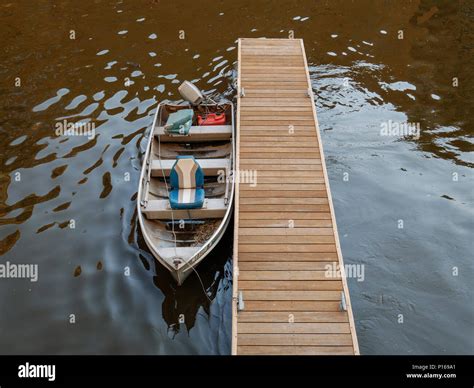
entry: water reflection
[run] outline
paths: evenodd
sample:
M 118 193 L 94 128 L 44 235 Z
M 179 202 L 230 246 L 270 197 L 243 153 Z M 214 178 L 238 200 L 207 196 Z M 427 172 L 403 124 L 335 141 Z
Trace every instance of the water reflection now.
M 232 246 L 232 236 L 233 228 L 229 228 L 219 244 L 201 265 L 196 270 L 182 286 L 177 287 L 176 283 L 167 270 L 155 260 L 153 261 L 156 274 L 153 278 L 154 284 L 162 291 L 165 296 L 162 306 L 163 318 L 167 323 L 171 331 L 177 334 L 184 325 L 188 332 L 194 327 L 197 315 L 202 308 L 206 315 L 210 315 L 210 305 L 216 296 L 218 291 L 225 292 L 232 287 L 231 280 L 230 265 L 229 261 L 230 255 L 229 247 Z M 142 257 L 142 262 L 147 259 Z
M 458 165 L 474 167 L 474 142 L 472 141 L 474 121 L 471 115 L 465 113 L 473 110 L 474 104 L 472 93 L 474 86 L 470 79 L 470 72 L 474 64 L 472 53 L 474 42 L 474 7 L 468 2 L 457 4 L 447 1 L 438 2 L 422 1 L 419 7 L 410 20 L 410 24 L 423 30 L 422 39 L 418 39 L 412 43 L 410 54 L 415 61 L 409 72 L 410 77 L 416 80 L 418 87 L 417 93 L 414 93 L 417 103 L 404 106 L 410 120 L 420 122 L 425 128 L 417 144 L 420 149 L 438 158 L 453 160 Z

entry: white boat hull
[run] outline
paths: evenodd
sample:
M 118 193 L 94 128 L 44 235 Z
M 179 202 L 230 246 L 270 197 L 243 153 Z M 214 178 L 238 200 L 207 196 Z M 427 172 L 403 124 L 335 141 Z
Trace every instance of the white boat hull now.
M 231 218 L 234 193 L 234 183 L 231 175 L 227 177 L 228 181 L 225 185 L 225 200 L 227 204 L 224 215 L 210 237 L 203 243 L 196 246 L 182 246 L 186 244 L 181 242 L 179 248 L 172 240 L 171 235 L 176 239 L 175 228 L 172 232 L 163 226 L 171 220 L 150 220 L 147 211 L 151 202 L 148 197 L 153 197 L 153 184 L 150 170 L 154 156 L 153 146 L 156 150 L 155 127 L 163 120 L 159 117 L 163 104 L 159 104 L 149 135 L 141 173 L 137 199 L 138 220 L 145 241 L 151 253 L 168 270 L 180 286 L 194 270 L 196 266 L 208 255 L 219 242 L 224 234 Z M 232 127 L 232 135 L 230 139 L 229 171 L 233 172 L 235 151 L 234 142 L 235 136 L 232 104 L 228 103 L 231 114 L 230 120 Z M 213 188 L 218 196 L 224 184 L 213 183 Z M 168 151 L 163 144 L 159 144 L 159 152 Z M 156 191 L 161 191 L 161 195 L 165 195 L 163 187 L 157 187 Z M 220 152 L 224 152 L 225 148 L 215 148 Z M 177 146 L 173 144 L 169 149 L 173 149 Z M 159 181 L 160 186 L 166 178 Z M 160 159 L 160 167 L 164 164 Z M 206 222 L 201 219 L 196 222 Z M 219 141 L 219 146 L 223 141 Z

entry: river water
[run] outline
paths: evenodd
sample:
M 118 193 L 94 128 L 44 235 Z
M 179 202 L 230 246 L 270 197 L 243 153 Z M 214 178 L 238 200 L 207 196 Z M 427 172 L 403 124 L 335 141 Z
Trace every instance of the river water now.
M 230 354 L 232 267 L 232 227 L 216 250 L 198 268 L 203 286 L 194 274 L 180 288 L 150 255 L 136 226 L 135 203 L 142 153 L 158 101 L 178 99 L 177 86 L 186 78 L 215 96 L 234 97 L 237 37 L 294 37 L 304 39 L 319 118 L 345 264 L 364 264 L 364 277 L 348 279 L 361 354 L 462 354 L 474 352 L 473 255 L 474 84 L 472 79 L 474 40 L 474 3 L 466 1 L 183 1 L 95 1 L 3 1 L 0 5 L 0 93 L 0 262 L 38 264 L 38 282 L 22 279 L 0 279 L 0 354 Z M 71 136 L 56 130 L 63 120 L 88 124 L 93 133 Z

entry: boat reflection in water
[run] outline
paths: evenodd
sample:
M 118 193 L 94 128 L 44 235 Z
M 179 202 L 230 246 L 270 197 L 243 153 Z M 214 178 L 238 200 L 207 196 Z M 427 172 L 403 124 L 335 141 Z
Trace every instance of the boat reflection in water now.
M 195 325 L 198 314 L 205 313 L 207 318 L 211 313 L 210 307 L 219 292 L 226 295 L 229 289 L 231 293 L 232 285 L 231 280 L 232 276 L 231 251 L 228 247 L 232 245 L 233 228 L 229 227 L 219 243 L 207 257 L 205 261 L 199 264 L 188 278 L 182 285 L 178 286 L 175 280 L 168 270 L 149 254 L 145 258 L 144 254 L 140 254 L 140 259 L 147 270 L 154 270 L 153 283 L 163 293 L 162 314 L 164 320 L 167 324 L 170 333 L 177 334 L 185 328 L 189 332 Z M 139 247 L 145 251 L 149 251 L 139 231 Z M 229 224 L 233 225 L 233 219 Z

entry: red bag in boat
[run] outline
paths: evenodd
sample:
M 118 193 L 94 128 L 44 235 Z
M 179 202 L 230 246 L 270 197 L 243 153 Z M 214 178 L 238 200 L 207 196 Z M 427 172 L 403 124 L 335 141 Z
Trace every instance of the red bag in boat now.
M 225 113 L 219 114 L 209 113 L 211 114 L 207 114 L 207 116 L 203 117 L 202 115 L 198 115 L 198 125 L 224 125 L 226 120 Z

